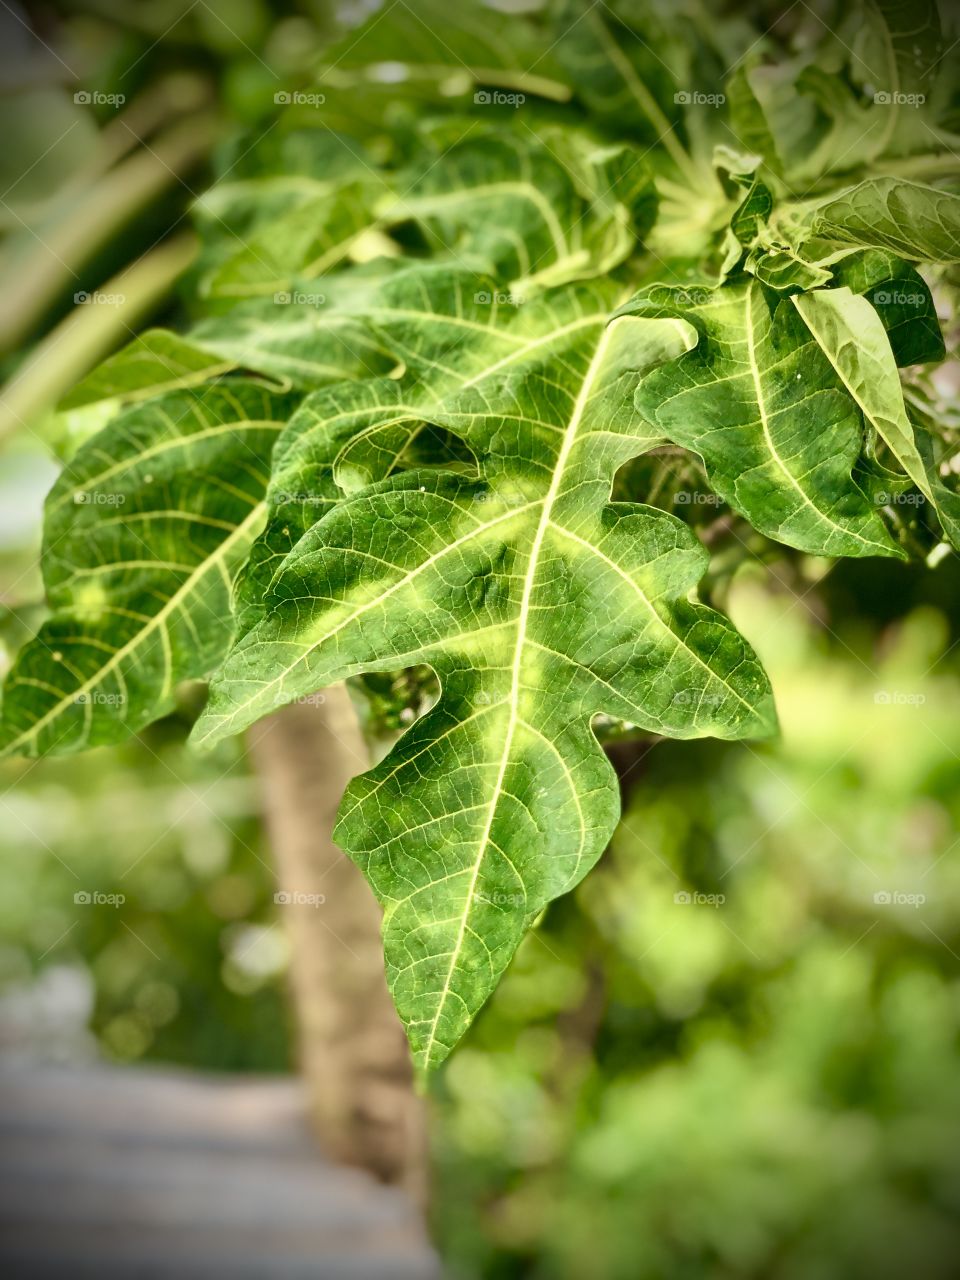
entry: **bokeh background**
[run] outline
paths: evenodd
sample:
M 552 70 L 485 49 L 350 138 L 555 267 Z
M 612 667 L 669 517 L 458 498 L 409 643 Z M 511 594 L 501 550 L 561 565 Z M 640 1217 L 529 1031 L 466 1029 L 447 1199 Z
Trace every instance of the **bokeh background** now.
M 433 1230 L 443 1257 L 464 1276 L 598 1277 L 602 1280 L 953 1276 L 960 1251 L 960 734 L 960 568 L 952 555 L 932 568 L 864 562 L 837 566 L 765 546 L 707 584 L 764 660 L 776 691 L 783 736 L 768 745 L 642 742 L 623 757 L 625 814 L 609 853 L 577 892 L 554 905 L 527 940 L 503 984 L 433 1089 Z M 289 944 L 280 918 L 257 781 L 240 742 L 200 759 L 183 746 L 201 692 L 185 689 L 179 711 L 125 746 L 76 758 L 0 765 L 0 1055 L 8 1061 L 163 1063 L 205 1072 L 289 1074 L 295 1059 L 287 983 Z M 143 314 L 161 321 L 178 304 L 158 301 L 180 258 L 149 268 L 125 309 L 92 338 L 71 326 L 74 291 L 105 285 L 160 239 L 168 255 L 193 195 L 209 181 L 234 128 L 257 125 L 278 71 L 294 74 L 330 23 L 326 4 L 268 5 L 257 0 L 157 0 L 133 6 L 86 2 L 3 7 L 0 296 L 28 299 L 4 320 L 7 392 L 0 505 L 0 632 L 4 665 L 43 610 L 38 565 L 41 503 L 57 461 L 93 424 L 51 410 L 77 361 L 115 346 Z M 95 108 L 74 101 L 78 84 L 126 101 Z M 104 174 L 115 175 L 126 205 L 102 210 Z M 38 237 L 56 247 L 63 271 L 39 270 Z M 80 215 L 92 230 L 81 254 L 70 235 Z

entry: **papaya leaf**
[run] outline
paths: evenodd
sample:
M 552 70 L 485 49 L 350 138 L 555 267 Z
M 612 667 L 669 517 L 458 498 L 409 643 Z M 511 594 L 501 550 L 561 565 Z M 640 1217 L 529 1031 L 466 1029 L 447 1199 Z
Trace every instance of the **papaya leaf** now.
M 268 495 L 269 518 L 265 530 L 255 544 L 238 583 L 239 616 L 244 631 L 263 613 L 267 589 L 275 569 L 303 534 L 344 495 L 410 466 L 417 441 L 430 441 L 438 466 L 450 460 L 437 446 L 440 434 L 431 414 L 451 391 L 482 385 L 487 378 L 507 376 L 544 359 L 548 352 L 580 327 L 595 324 L 606 315 L 614 292 L 609 288 L 552 293 L 534 302 L 499 292 L 495 281 L 439 266 L 422 266 L 403 272 L 386 282 L 366 312 L 372 336 L 404 372 L 403 377 L 368 381 L 359 386 L 336 385 L 308 397 L 282 433 L 275 452 Z M 673 342 L 677 334 L 667 326 L 664 339 Z M 588 299 L 594 304 L 583 314 Z
M 916 269 L 887 250 L 868 250 L 845 257 L 834 266 L 831 276 L 836 283 L 866 297 L 878 314 L 885 329 L 898 367 L 941 362 L 946 358 L 945 344 L 930 288 Z
M 636 394 L 637 410 L 659 435 L 701 455 L 714 489 L 762 533 L 803 550 L 821 555 L 903 555 L 886 530 L 878 512 L 851 477 L 863 444 L 860 412 L 791 305 L 769 294 L 759 282 L 750 279 L 714 290 L 691 291 L 657 286 L 640 294 L 623 309 L 629 313 L 683 319 L 697 326 L 697 344 L 678 360 L 655 370 L 642 380 Z
M 202 320 L 183 337 L 162 329 L 148 330 L 101 364 L 67 395 L 60 407 L 68 409 L 108 402 L 126 406 L 173 390 L 195 386 L 232 372 L 260 375 L 279 391 L 294 389 L 309 390 L 337 379 L 388 373 L 394 364 L 360 319 L 372 283 L 369 276 L 353 270 L 325 279 L 322 293 L 319 288 L 279 292 L 272 298 L 241 303 L 226 313 Z
M 271 450 L 296 401 L 272 395 L 256 384 L 236 382 L 168 395 L 126 411 L 81 448 L 65 468 L 47 499 L 42 564 L 51 617 L 18 655 L 5 683 L 0 728 L 0 750 L 28 755 L 69 751 L 116 742 L 172 709 L 177 682 L 206 676 L 222 659 L 232 639 L 232 578 L 262 524 Z
M 822 242 L 859 247 L 885 248 L 910 261 L 949 264 L 960 262 L 960 196 L 947 191 L 902 179 L 887 176 L 869 179 L 821 202 L 807 214 L 806 235 Z
M 440 677 L 441 699 L 401 740 L 382 764 L 350 785 L 335 837 L 365 871 L 385 909 L 384 937 L 388 979 L 420 1066 L 433 1067 L 450 1051 L 493 989 L 535 914 L 579 881 L 603 850 L 619 812 L 615 776 L 590 730 L 591 717 L 605 711 L 657 732 L 681 737 L 766 735 L 776 724 L 768 682 L 747 644 L 721 615 L 687 598 L 706 566 L 706 554 L 683 522 L 652 508 L 608 501 L 615 470 L 650 442 L 629 406 L 638 371 L 679 344 L 675 325 L 623 318 L 609 325 L 589 295 L 580 302 L 585 321 L 555 342 L 537 367 L 498 372 L 433 404 L 429 420 L 461 435 L 481 464 L 477 478 L 434 470 L 400 473 L 346 497 L 299 541 L 273 579 L 265 618 L 239 642 L 212 687 L 211 700 L 194 733 L 203 745 L 235 732 L 280 703 L 356 673 L 427 662 Z
M 940 482 L 935 472 L 925 464 L 918 450 L 904 400 L 896 363 L 885 329 L 877 313 L 867 300 L 842 287 L 815 291 L 795 297 L 793 301 L 803 320 L 861 410 L 922 494 L 933 506 L 949 540 L 960 550 L 960 498 Z

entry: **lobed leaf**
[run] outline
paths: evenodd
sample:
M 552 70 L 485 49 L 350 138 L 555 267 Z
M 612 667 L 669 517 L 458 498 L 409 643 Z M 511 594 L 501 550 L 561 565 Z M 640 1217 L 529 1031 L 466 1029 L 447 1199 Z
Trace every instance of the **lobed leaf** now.
M 602 852 L 618 816 L 616 779 L 590 729 L 591 717 L 604 712 L 676 737 L 764 735 L 775 728 L 770 686 L 750 648 L 722 616 L 687 598 L 706 566 L 706 554 L 685 524 L 653 508 L 608 501 L 616 468 L 651 442 L 630 408 L 630 390 L 646 363 L 677 353 L 683 338 L 672 323 L 623 318 L 610 325 L 594 291 L 548 297 L 554 307 L 579 309 L 583 321 L 553 338 L 537 361 L 519 370 L 500 367 L 433 400 L 428 421 L 459 434 L 480 462 L 480 477 L 424 470 L 396 474 L 344 498 L 302 538 L 274 575 L 263 620 L 240 641 L 212 686 L 210 703 L 194 732 L 204 745 L 240 729 L 280 703 L 359 672 L 425 663 L 440 677 L 441 697 L 378 767 L 350 785 L 335 837 L 365 871 L 385 909 L 384 937 L 388 979 L 420 1066 L 433 1067 L 449 1052 L 493 989 L 531 920 L 551 899 L 573 887 Z M 368 408 L 360 383 L 353 389 L 361 416 Z
M 5 683 L 0 726 L 0 750 L 28 755 L 69 751 L 116 742 L 172 709 L 177 682 L 206 676 L 224 656 L 232 638 L 232 578 L 262 524 L 271 450 L 295 402 L 243 381 L 168 395 L 122 413 L 69 461 L 46 501 L 42 565 L 51 617 L 18 655 Z
M 715 290 L 687 290 L 657 286 L 640 294 L 623 309 L 628 313 L 688 320 L 696 324 L 696 344 L 684 356 L 643 378 L 636 394 L 636 409 L 660 436 L 701 455 L 713 488 L 766 535 L 813 554 L 904 556 L 851 474 L 862 450 L 861 415 L 793 308 L 750 278 Z
M 910 261 L 950 264 L 960 262 L 960 195 L 891 176 L 869 179 L 819 203 L 808 216 L 806 224 L 809 236 L 843 245 L 887 249 Z
M 950 541 L 960 550 L 960 498 L 939 481 L 935 471 L 925 463 L 916 445 L 891 345 L 881 320 L 868 301 L 844 287 L 817 291 L 795 297 L 793 301 L 808 328 L 867 419 L 890 449 L 906 473 L 933 506 Z

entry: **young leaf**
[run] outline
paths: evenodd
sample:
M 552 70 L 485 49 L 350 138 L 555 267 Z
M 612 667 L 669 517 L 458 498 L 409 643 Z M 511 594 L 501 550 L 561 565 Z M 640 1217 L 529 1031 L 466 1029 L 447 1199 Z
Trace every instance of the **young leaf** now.
M 889 340 L 879 317 L 868 301 L 845 288 L 816 291 L 795 297 L 793 301 L 804 321 L 861 410 L 921 492 L 934 507 L 946 534 L 955 547 L 960 548 L 960 497 L 946 488 L 933 471 L 926 466 L 918 450 L 904 400 L 898 372 Z
M 151 329 L 136 337 L 125 347 L 102 363 L 76 386 L 61 402 L 61 409 L 72 409 L 108 401 L 127 404 L 167 392 L 199 385 L 228 372 L 235 367 L 234 361 L 163 329 Z
M 262 523 L 270 453 L 295 400 L 273 396 L 257 385 L 239 382 L 169 395 L 122 413 L 69 461 L 46 501 L 43 559 L 44 580 L 52 616 L 19 654 L 5 684 L 0 729 L 0 750 L 28 755 L 69 751 L 116 742 L 172 709 L 177 682 L 206 675 L 221 660 L 232 638 L 231 588 L 233 575 Z
M 434 471 L 404 472 L 345 499 L 306 534 L 275 576 L 264 620 L 238 644 L 216 681 L 195 735 L 202 744 L 236 731 L 280 703 L 356 673 L 428 662 L 442 682 L 440 702 L 407 733 L 383 762 L 348 788 L 335 838 L 363 868 L 385 908 L 384 943 L 390 986 L 421 1068 L 436 1066 L 456 1043 L 496 984 L 532 918 L 552 899 L 576 884 L 602 852 L 618 816 L 616 778 L 590 730 L 591 716 L 605 712 L 676 737 L 764 735 L 775 728 L 770 686 L 749 647 L 723 617 L 687 598 L 706 566 L 706 554 L 685 524 L 652 508 L 607 502 L 615 470 L 650 443 L 630 409 L 630 390 L 648 359 L 661 360 L 674 325 L 599 317 L 566 334 L 537 369 L 493 375 L 434 404 L 429 420 L 460 434 L 481 462 L 481 479 Z
M 366 299 L 372 295 L 368 276 L 355 269 L 324 281 L 323 290 L 280 292 L 273 298 L 242 303 L 227 313 L 200 321 L 184 339 L 165 330 L 149 330 L 102 363 L 80 383 L 61 404 L 66 409 L 107 402 L 129 405 L 180 388 L 198 385 L 231 372 L 257 373 L 274 384 L 276 390 L 311 389 L 339 379 L 389 373 L 394 363 L 361 319 Z
M 269 296 L 294 289 L 300 282 L 318 279 L 347 259 L 359 240 L 378 226 L 379 221 L 374 211 L 377 201 L 387 189 L 386 182 L 373 174 L 369 179 L 353 182 L 299 205 L 262 226 L 211 275 L 204 290 L 211 298 L 232 299 Z
M 885 329 L 898 367 L 941 362 L 947 356 L 934 301 L 927 283 L 916 269 L 886 250 L 867 250 L 845 257 L 833 267 L 832 276 L 836 283 L 866 297 L 878 314 Z
M 465 139 L 444 151 L 443 164 L 430 163 L 421 176 L 379 206 L 386 226 L 414 218 L 423 228 L 433 251 L 459 266 L 493 274 L 509 289 L 518 293 L 601 274 L 619 264 L 635 245 L 637 213 L 644 206 L 643 231 L 652 219 L 656 207 L 652 183 L 641 156 L 630 153 L 631 181 L 625 184 L 624 163 L 613 164 L 613 155 L 627 148 L 596 150 L 591 161 L 581 154 L 573 168 L 572 144 L 563 145 L 560 157 L 548 146 L 511 134 Z M 627 203 L 610 197 L 623 194 Z
M 903 555 L 851 474 L 861 450 L 861 415 L 790 304 L 773 297 L 754 279 L 712 291 L 654 287 L 637 296 L 624 310 L 631 313 L 691 320 L 698 326 L 698 342 L 692 351 L 644 377 L 636 394 L 636 409 L 662 436 L 701 455 L 714 489 L 763 533 L 802 550 L 823 555 Z
M 885 248 L 911 261 L 948 264 L 960 262 L 960 196 L 943 190 L 893 177 L 869 179 L 817 205 L 807 217 L 808 235 L 820 240 L 859 247 Z

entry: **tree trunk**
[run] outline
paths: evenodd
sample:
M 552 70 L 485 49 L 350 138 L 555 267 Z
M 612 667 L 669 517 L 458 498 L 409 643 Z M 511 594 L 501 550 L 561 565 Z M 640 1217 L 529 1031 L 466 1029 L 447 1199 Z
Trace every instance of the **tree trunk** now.
M 321 1140 L 334 1159 L 366 1168 L 385 1181 L 403 1185 L 423 1204 L 426 1152 L 424 1107 L 414 1091 L 405 1035 L 386 988 L 380 932 L 381 910 L 359 870 L 333 843 L 331 834 L 341 795 L 350 778 L 368 766 L 368 754 L 345 687 L 340 684 L 305 702 L 290 705 L 255 726 L 250 735 L 251 752 L 263 787 L 266 822 L 274 856 L 281 908 L 292 946 L 291 974 L 301 1062 Z

